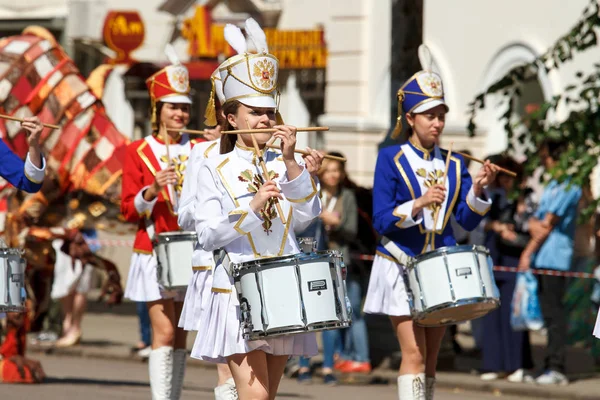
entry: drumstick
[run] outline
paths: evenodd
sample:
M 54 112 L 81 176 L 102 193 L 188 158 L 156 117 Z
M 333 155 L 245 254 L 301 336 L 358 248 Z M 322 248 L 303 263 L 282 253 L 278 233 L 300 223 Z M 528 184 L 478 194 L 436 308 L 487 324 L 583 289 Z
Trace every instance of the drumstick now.
M 269 176 L 267 168 L 261 152 L 255 137 L 251 135 L 252 140 L 254 149 L 257 157 L 258 157 L 263 172 L 264 178 L 265 183 L 268 179 L 269 181 Z M 279 202 L 277 198 L 275 198 L 275 206 L 283 224 L 284 224 L 285 226 L 286 222 L 283 211 Z M 247 117 L 246 122 L 249 129 L 250 127 Z
M 346 162 L 348 160 L 346 159 L 347 158 L 330 155 L 324 155 L 324 158 L 338 161 L 342 162 Z M 295 153 L 306 155 L 310 155 L 310 152 L 303 150 L 299 149 L 295 149 Z M 281 147 L 277 145 L 267 144 L 266 147 L 274 149 L 281 150 Z
M 165 144 L 167 160 L 167 168 L 171 166 L 172 162 L 170 155 L 169 144 L 170 146 L 170 137 L 164 123 L 162 123 L 164 140 Z M 177 208 L 177 200 L 176 196 L 175 187 L 171 184 L 168 185 L 171 190 L 173 199 L 172 198 L 173 203 L 173 207 L 175 211 Z
M 1 114 L 0 113 L 0 118 L 3 119 L 20 122 L 26 122 L 24 119 L 7 115 Z M 55 129 L 60 129 L 60 126 L 51 124 L 43 123 L 42 124 L 43 126 L 48 128 Z
M 443 177 L 443 181 L 442 186 L 446 186 L 447 177 L 449 169 L 450 158 L 451 158 L 453 142 L 451 142 L 448 151 L 446 159 L 444 176 Z M 435 248 L 435 240 L 434 242 L 435 233 L 437 229 L 437 224 L 442 205 L 440 204 L 438 208 L 435 210 L 434 217 L 434 222 L 432 236 L 432 244 Z
M 222 134 L 252 134 L 269 133 L 273 133 L 279 130 L 272 128 L 265 128 L 263 129 L 257 129 L 235 130 L 223 131 Z M 307 132 L 324 131 L 328 131 L 330 127 L 300 127 L 296 128 L 296 132 Z
M 454 153 L 458 154 L 470 160 L 483 164 L 485 164 L 485 161 L 474 157 L 462 152 L 455 151 Z M 513 177 L 515 177 L 518 175 L 514 172 L 501 167 L 495 166 L 497 167 L 499 172 L 503 172 Z

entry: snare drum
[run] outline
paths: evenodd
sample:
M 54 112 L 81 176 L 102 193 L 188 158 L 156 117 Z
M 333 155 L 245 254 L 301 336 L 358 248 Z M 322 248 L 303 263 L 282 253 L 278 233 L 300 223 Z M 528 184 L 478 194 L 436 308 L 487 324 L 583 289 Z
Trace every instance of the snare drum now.
M 192 257 L 195 245 L 197 241 L 197 234 L 194 232 L 168 232 L 158 234 L 156 239 L 154 248 L 157 259 L 157 276 L 158 282 L 165 290 L 173 290 L 186 288 L 192 275 Z
M 488 250 L 481 246 L 465 246 L 444 247 L 418 256 L 408 265 L 406 272 L 409 289 L 409 299 L 413 317 L 418 325 L 427 326 L 441 326 L 479 318 L 499 307 L 500 303 L 498 289 L 496 285 L 493 273 L 493 264 Z
M 25 300 L 24 277 L 25 267 L 25 261 L 22 257 L 22 251 L 18 249 L 6 248 L 0 248 L 0 312 L 22 312 L 26 310 L 24 306 Z
M 348 327 L 351 323 L 351 309 L 347 299 L 345 283 L 345 268 L 340 253 L 335 250 L 317 253 L 296 255 L 256 260 L 232 265 L 232 270 L 240 304 L 243 333 L 244 338 L 249 340 L 315 331 Z

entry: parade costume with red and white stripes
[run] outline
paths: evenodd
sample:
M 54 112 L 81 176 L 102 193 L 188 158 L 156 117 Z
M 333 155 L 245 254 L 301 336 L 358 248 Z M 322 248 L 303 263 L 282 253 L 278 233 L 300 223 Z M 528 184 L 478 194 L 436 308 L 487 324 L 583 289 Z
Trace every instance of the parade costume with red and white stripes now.
M 123 187 L 122 198 L 122 211 L 125 218 L 129 221 L 138 223 L 138 230 L 136 234 L 130 268 L 125 293 L 125 297 L 135 301 L 149 302 L 172 297 L 179 301 L 183 301 L 184 292 L 165 292 L 159 285 L 157 279 L 157 260 L 153 254 L 152 239 L 148 233 L 148 226 L 155 235 L 161 233 L 179 231 L 175 206 L 174 196 L 179 197 L 190 153 L 195 141 L 183 134 L 178 142 L 169 144 L 169 154 L 177 174 L 178 182 L 171 187 L 164 188 L 156 198 L 149 202 L 144 199 L 143 194 L 154 182 L 157 171 L 167 168 L 167 152 L 165 143 L 156 136 L 150 136 L 132 143 L 128 146 L 124 167 Z

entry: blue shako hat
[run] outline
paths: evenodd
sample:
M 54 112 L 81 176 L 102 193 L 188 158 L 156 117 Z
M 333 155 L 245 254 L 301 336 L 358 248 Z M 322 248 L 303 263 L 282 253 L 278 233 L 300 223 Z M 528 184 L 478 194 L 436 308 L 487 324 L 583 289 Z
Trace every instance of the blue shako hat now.
M 441 77 L 431 69 L 431 57 L 428 48 L 422 44 L 419 48 L 420 61 L 423 68 L 423 58 L 429 57 L 428 69 L 420 71 L 416 73 L 403 84 L 397 93 L 398 109 L 398 113 L 396 126 L 391 136 L 393 140 L 399 135 L 402 129 L 402 114 L 409 113 L 422 113 L 439 105 L 444 105 L 447 111 L 449 109 L 445 102 L 443 86 Z

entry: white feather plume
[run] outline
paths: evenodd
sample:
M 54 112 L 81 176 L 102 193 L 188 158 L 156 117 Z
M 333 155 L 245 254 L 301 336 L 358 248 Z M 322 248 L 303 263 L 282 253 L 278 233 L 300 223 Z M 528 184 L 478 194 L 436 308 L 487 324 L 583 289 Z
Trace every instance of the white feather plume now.
M 240 28 L 236 26 L 231 24 L 227 24 L 224 29 L 224 36 L 226 40 L 235 51 L 239 54 L 243 54 L 247 52 L 247 46 L 246 39 L 243 34 Z
M 268 46 L 265 32 L 263 30 L 257 22 L 252 18 L 248 18 L 245 23 L 245 29 L 247 34 L 250 38 L 254 44 L 256 48 L 258 53 L 264 52 L 268 52 Z
M 420 61 L 421 67 L 423 70 L 431 72 L 433 71 L 433 58 L 429 49 L 427 45 L 423 44 L 421 44 L 418 49 L 418 56 Z
M 180 64 L 180 61 L 174 48 L 170 43 L 166 45 L 165 49 L 165 53 L 169 61 L 172 65 L 176 65 Z

